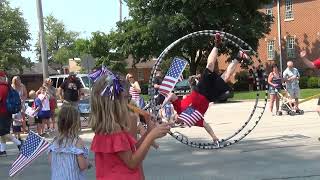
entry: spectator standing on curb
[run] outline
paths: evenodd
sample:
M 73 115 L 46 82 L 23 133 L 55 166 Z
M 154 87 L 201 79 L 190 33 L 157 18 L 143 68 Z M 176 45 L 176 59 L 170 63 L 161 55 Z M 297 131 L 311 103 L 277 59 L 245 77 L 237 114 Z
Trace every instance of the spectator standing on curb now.
M 12 114 L 10 114 L 7 110 L 6 102 L 9 90 L 10 85 L 8 85 L 7 80 L 7 78 L 5 72 L 1 71 L 0 72 L 0 138 L 0 156 L 6 156 L 6 139 L 8 139 L 15 143 L 18 147 L 19 151 L 21 147 L 21 142 L 10 134 L 10 129 L 12 121 Z
M 254 74 L 253 69 L 249 69 L 248 74 L 248 85 L 249 91 L 253 91 L 254 89 L 255 82 L 255 78 Z
M 80 81 L 76 76 L 77 75 L 71 72 L 68 77 L 60 86 L 58 92 L 59 90 L 59 95 L 61 100 L 66 103 L 68 103 L 76 107 L 78 106 L 78 103 L 80 99 L 81 93 L 83 87 Z
M 131 75 L 130 73 L 126 75 L 126 79 L 129 83 L 130 87 L 129 88 L 129 93 L 131 96 L 131 100 L 134 102 L 137 107 L 142 108 L 144 107 L 140 107 L 139 103 L 140 101 L 140 97 L 141 89 L 138 81 L 135 80 L 132 74 Z
M 272 65 L 272 72 L 269 74 L 268 79 L 269 88 L 270 102 L 270 110 L 272 114 L 273 112 L 274 101 L 276 104 L 276 115 L 282 115 L 281 111 L 279 111 L 279 98 L 278 93 L 280 90 L 282 86 L 282 78 L 280 73 L 279 72 L 278 67 L 276 64 Z
M 156 104 L 157 105 L 163 104 L 161 103 L 164 101 L 165 97 L 159 93 L 159 89 L 163 79 L 161 70 L 157 70 L 156 75 L 153 82 L 154 84 L 155 94 L 154 92 Z
M 299 102 L 300 92 L 299 81 L 300 75 L 298 71 L 294 66 L 292 61 L 288 61 L 287 63 L 287 67 L 283 73 L 283 77 L 286 85 L 287 90 L 291 98 L 295 99 L 294 106 L 295 111 L 298 113 L 302 112 L 301 111 L 299 108 Z
M 20 96 L 21 102 L 21 106 L 22 124 L 22 132 L 26 133 L 27 132 L 27 128 L 25 114 L 25 102 L 28 96 L 26 88 L 24 84 L 23 85 L 19 76 L 14 76 L 12 79 L 12 85 L 11 83 L 12 88 L 18 92 Z
M 51 114 L 50 112 L 52 126 L 50 126 L 50 122 L 49 120 L 47 125 L 49 130 L 50 131 L 52 132 L 55 131 L 55 110 L 57 106 L 57 103 L 56 90 L 52 85 L 52 80 L 49 78 L 48 78 L 44 81 L 43 86 L 46 87 L 48 96 L 49 96 L 49 102 L 50 108 Z M 37 96 L 38 95 L 41 93 L 41 89 L 40 88 L 37 92 Z
M 257 71 L 256 69 L 258 79 L 259 85 L 260 90 L 265 90 L 265 86 L 266 84 L 265 80 L 264 71 L 265 71 L 263 65 L 261 65 L 257 67 Z

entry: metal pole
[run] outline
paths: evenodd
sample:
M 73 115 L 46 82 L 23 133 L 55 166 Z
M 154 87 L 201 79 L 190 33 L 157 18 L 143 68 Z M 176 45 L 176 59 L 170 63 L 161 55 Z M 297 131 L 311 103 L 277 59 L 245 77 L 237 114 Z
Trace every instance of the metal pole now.
M 281 40 L 281 24 L 280 9 L 280 0 L 277 0 L 277 14 L 278 18 L 277 16 L 278 36 L 278 41 L 279 53 L 280 69 L 281 75 L 283 71 L 282 53 Z
M 122 22 L 122 0 L 119 0 L 119 14 L 120 22 Z
M 43 80 L 44 80 L 49 77 L 48 68 L 47 50 L 45 39 L 44 27 L 43 18 L 42 5 L 41 0 L 36 0 L 37 4 L 37 11 L 39 26 L 39 36 L 41 51 L 42 64 L 43 70 Z

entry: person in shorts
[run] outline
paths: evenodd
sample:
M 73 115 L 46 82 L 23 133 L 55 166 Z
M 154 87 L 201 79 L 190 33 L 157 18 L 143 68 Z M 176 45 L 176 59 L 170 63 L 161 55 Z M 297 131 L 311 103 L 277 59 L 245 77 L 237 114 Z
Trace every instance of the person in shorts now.
M 21 142 L 10 134 L 10 129 L 12 122 L 12 114 L 8 112 L 6 104 L 7 98 L 9 91 L 9 85 L 7 81 L 7 77 L 5 72 L 0 70 L 0 156 L 6 156 L 6 141 L 9 140 L 16 144 L 20 152 L 21 144 Z
M 12 117 L 13 120 L 12 127 L 13 134 L 15 135 L 15 138 L 19 139 L 21 142 L 22 140 L 20 135 L 22 131 L 22 125 L 23 119 L 22 114 L 20 111 L 19 113 L 13 114 Z
M 215 35 L 214 42 L 215 47 L 211 51 L 208 57 L 207 62 L 207 66 L 200 79 L 190 94 L 183 99 L 179 99 L 178 96 L 173 93 L 169 94 L 163 104 L 165 104 L 168 102 L 172 102 L 174 108 L 178 115 L 178 124 L 179 122 L 179 115 L 184 112 L 189 110 L 191 108 L 200 112 L 203 116 L 207 110 L 210 102 L 214 102 L 218 100 L 222 96 L 229 93 L 230 89 L 227 83 L 230 79 L 234 73 L 236 68 L 240 62 L 244 65 L 252 63 L 249 57 L 244 50 L 239 50 L 238 55 L 232 61 L 228 66 L 225 72 L 221 76 L 214 72 L 215 66 L 217 60 L 218 54 L 218 48 L 221 44 L 221 38 L 220 34 L 216 33 Z M 219 139 L 217 137 L 214 133 L 211 127 L 202 119 L 197 121 L 191 125 L 202 127 L 204 127 L 208 134 L 212 137 L 213 141 L 217 143 Z
M 268 77 L 269 90 L 270 104 L 270 110 L 273 115 L 273 107 L 275 102 L 276 104 L 276 115 L 282 115 L 281 111 L 280 110 L 280 100 L 278 94 L 278 93 L 281 89 L 282 85 L 282 78 L 280 73 L 279 72 L 278 66 L 275 64 L 273 64 L 272 67 L 272 73 L 271 71 Z
M 300 91 L 299 82 L 300 75 L 298 70 L 295 68 L 294 68 L 292 60 L 287 62 L 287 67 L 283 73 L 283 78 L 285 82 L 288 93 L 290 94 L 291 98 L 295 99 L 294 108 L 294 110 L 298 113 L 300 113 L 299 104 Z
M 41 92 L 37 97 L 34 102 L 35 110 L 35 114 L 33 114 L 37 116 L 37 119 L 35 119 L 35 123 L 37 124 L 37 130 L 39 135 L 41 136 L 45 136 L 45 123 L 46 125 L 48 120 L 49 121 L 51 114 L 49 102 L 49 97 L 47 94 L 47 92 L 46 87 L 42 86 L 40 89 Z
M 154 91 L 155 101 L 156 105 L 159 105 L 164 101 L 165 97 L 161 94 L 159 93 L 159 89 L 162 83 L 163 77 L 162 78 L 162 73 L 160 69 L 158 69 L 156 73 L 156 75 L 153 81 L 154 87 L 155 93 Z

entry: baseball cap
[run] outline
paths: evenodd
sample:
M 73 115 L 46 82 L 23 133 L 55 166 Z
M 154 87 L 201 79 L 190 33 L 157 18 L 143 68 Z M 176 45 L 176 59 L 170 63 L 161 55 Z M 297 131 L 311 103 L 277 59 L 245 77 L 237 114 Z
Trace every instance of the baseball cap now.
M 74 76 L 75 78 L 76 74 L 74 72 L 70 72 L 69 75 L 69 77 Z

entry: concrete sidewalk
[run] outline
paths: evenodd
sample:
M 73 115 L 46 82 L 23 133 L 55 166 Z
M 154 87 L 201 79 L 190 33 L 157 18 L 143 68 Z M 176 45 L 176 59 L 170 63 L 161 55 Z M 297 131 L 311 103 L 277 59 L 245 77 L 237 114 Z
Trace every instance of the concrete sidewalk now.
M 267 109 L 261 121 L 256 128 L 244 139 L 239 143 L 220 150 L 202 150 L 185 146 L 171 137 L 167 136 L 159 140 L 160 149 L 156 150 L 152 149 L 144 162 L 145 175 L 147 180 L 276 180 L 281 179 L 304 180 L 320 180 L 320 143 L 317 138 L 320 136 L 320 118 L 315 111 L 317 99 L 307 102 L 300 105 L 305 110 L 305 114 L 300 116 L 273 116 Z M 252 109 L 254 102 L 234 102 L 236 103 L 218 104 L 212 106 L 206 115 L 206 119 L 213 128 L 218 136 L 222 138 L 231 134 L 239 128 L 246 120 Z M 14 179 L 28 180 L 39 179 L 50 179 L 50 169 L 45 155 L 43 155 Z M 14 145 L 8 144 L 8 157 L 0 157 L 0 179 L 8 179 L 8 172 L 11 165 L 17 155 L 17 150 Z M 210 141 L 209 137 L 206 133 L 203 128 L 192 127 L 194 128 L 174 129 L 172 131 L 178 131 L 188 135 L 191 140 L 198 141 Z M 83 137 L 89 147 L 93 136 L 91 132 L 87 132 L 81 136 Z M 94 173 L 94 169 L 88 170 L 88 179 L 95 179 Z M 90 154 L 90 158 L 93 162 L 93 154 Z M 256 121 L 257 117 L 255 113 L 253 120 Z

